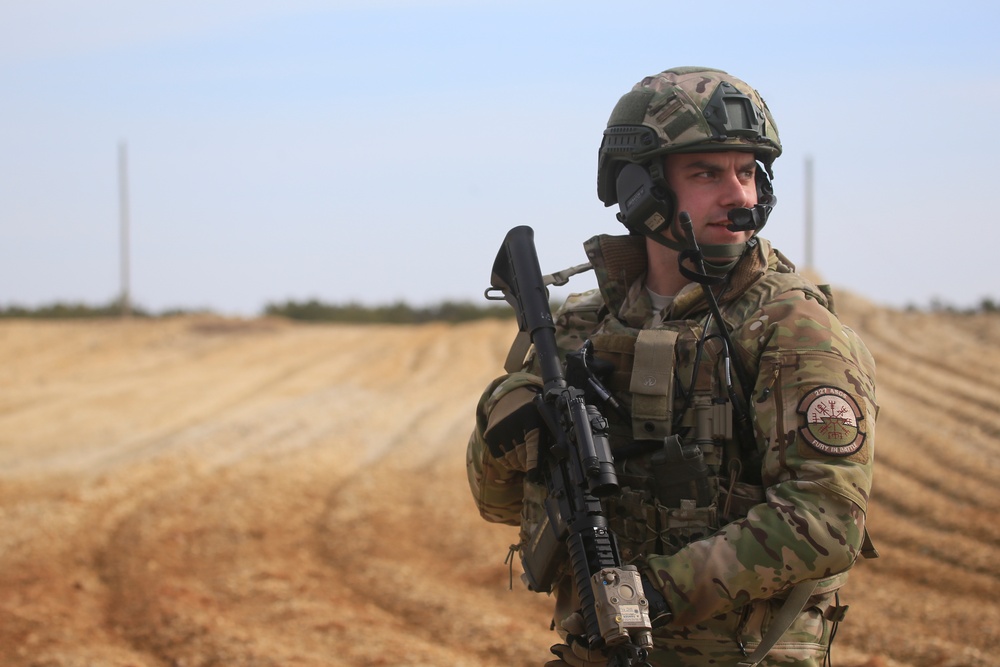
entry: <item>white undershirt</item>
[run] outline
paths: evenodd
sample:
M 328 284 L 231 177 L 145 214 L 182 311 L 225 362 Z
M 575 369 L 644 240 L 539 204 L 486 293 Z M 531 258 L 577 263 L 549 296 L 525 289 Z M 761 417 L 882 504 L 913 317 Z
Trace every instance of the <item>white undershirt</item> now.
M 647 287 L 645 288 L 651 299 L 652 305 L 652 312 L 653 316 L 651 326 L 654 328 L 662 324 L 664 312 L 669 309 L 674 300 L 675 296 L 666 296 L 658 294 Z

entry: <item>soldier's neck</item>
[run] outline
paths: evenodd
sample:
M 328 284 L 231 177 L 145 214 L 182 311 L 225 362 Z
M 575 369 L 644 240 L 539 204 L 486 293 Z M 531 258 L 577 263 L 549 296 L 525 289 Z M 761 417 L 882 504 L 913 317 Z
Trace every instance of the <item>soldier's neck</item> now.
M 648 265 L 645 286 L 657 294 L 664 296 L 674 296 L 691 281 L 680 273 L 677 259 L 679 253 L 650 239 L 646 239 L 646 248 Z

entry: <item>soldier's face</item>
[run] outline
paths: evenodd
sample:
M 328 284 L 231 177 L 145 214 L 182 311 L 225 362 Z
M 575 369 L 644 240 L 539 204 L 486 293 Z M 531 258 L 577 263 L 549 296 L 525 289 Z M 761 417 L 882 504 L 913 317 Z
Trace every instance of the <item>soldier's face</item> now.
M 696 239 L 701 244 L 728 244 L 741 243 L 749 240 L 752 232 L 733 232 L 729 230 L 728 212 L 735 207 L 753 207 L 757 202 L 755 180 L 756 164 L 753 154 L 739 151 L 681 154 L 673 154 L 665 156 L 665 176 L 677 198 L 678 212 L 685 211 L 690 215 Z

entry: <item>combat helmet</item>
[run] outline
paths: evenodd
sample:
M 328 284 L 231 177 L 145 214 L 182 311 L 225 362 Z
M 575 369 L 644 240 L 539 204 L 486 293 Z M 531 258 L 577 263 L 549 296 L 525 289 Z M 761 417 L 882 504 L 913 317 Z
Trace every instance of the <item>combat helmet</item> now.
M 622 97 L 611 113 L 599 152 L 597 188 L 600 200 L 607 206 L 619 204 L 618 218 L 632 233 L 645 235 L 676 250 L 683 250 L 686 244 L 669 231 L 676 213 L 676 200 L 663 175 L 663 156 L 668 154 L 738 150 L 752 152 L 763 168 L 757 170 L 758 205 L 751 209 L 737 209 L 729 216 L 736 228 L 757 231 L 762 227 L 776 201 L 771 184 L 773 162 L 782 150 L 776 125 L 766 104 L 757 91 L 743 81 L 721 70 L 701 67 L 680 67 L 644 78 Z M 733 265 L 744 250 L 744 245 L 705 247 L 705 256 L 720 268 Z

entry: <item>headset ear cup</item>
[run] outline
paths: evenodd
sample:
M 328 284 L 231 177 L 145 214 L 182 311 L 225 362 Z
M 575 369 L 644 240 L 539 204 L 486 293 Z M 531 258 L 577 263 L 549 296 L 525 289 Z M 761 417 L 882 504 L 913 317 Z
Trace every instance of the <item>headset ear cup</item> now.
M 656 183 L 649 171 L 644 165 L 630 163 L 623 166 L 616 177 L 616 190 L 619 207 L 618 220 L 624 224 L 632 233 L 646 235 L 659 232 L 671 224 L 673 216 L 673 204 L 669 189 Z

